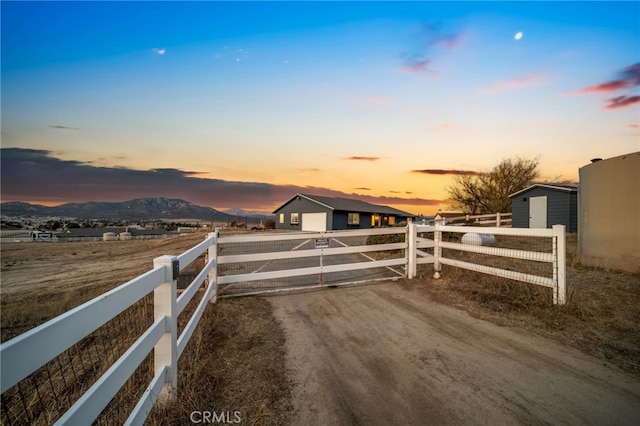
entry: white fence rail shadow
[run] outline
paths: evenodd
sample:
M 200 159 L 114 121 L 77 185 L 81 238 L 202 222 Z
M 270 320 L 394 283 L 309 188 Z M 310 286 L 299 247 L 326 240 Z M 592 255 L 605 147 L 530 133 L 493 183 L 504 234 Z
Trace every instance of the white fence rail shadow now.
M 244 235 L 219 237 L 217 231 L 208 235 L 204 241 L 179 256 L 164 256 L 154 259 L 153 269 L 82 305 L 0 345 L 0 373 L 2 394 L 79 341 L 149 294 L 154 294 L 154 321 L 107 371 L 57 420 L 55 424 L 89 424 L 95 420 L 149 353 L 153 351 L 154 376 L 125 424 L 142 424 L 157 401 L 174 401 L 177 393 L 177 363 L 209 302 L 215 302 L 220 288 L 240 283 L 316 275 L 320 277 L 320 282 L 306 283 L 304 288 L 324 285 L 322 277 L 326 274 L 368 270 L 375 268 L 388 270 L 393 277 L 404 276 L 410 279 L 416 277 L 418 265 L 432 264 L 437 278 L 442 269 L 440 265 L 448 265 L 553 288 L 553 304 L 566 303 L 565 240 L 565 226 L 557 225 L 550 229 L 525 229 L 436 225 L 409 224 L 405 227 L 314 233 Z M 519 272 L 450 256 L 451 251 L 510 259 L 531 261 L 551 265 L 552 273 L 545 276 Z M 464 238 L 454 237 L 482 230 L 483 235 L 538 238 L 549 242 L 548 247 L 542 251 L 464 243 Z M 204 254 L 206 258 L 204 267 L 181 294 L 177 295 L 177 276 L 182 269 Z M 177 317 L 205 284 L 205 290 L 182 333 L 178 335 Z M 299 284 L 260 288 L 258 292 L 279 291 L 300 288 Z M 256 249 L 246 251 L 247 244 L 271 244 L 269 250 Z M 382 240 L 374 244 L 366 244 L 371 236 L 390 237 L 393 241 Z M 248 270 L 228 269 L 231 265 L 253 265 Z M 393 256 L 372 257 L 375 252 L 394 252 Z M 359 282 L 346 277 L 341 284 Z M 305 264 L 309 260 L 319 260 L 319 264 Z M 283 260 L 302 263 L 287 263 L 277 266 Z M 228 248 L 219 254 L 222 246 Z

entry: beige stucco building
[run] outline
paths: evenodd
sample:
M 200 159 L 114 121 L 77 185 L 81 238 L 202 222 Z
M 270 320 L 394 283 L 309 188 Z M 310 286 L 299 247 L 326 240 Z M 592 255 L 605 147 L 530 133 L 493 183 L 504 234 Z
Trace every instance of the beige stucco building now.
M 603 160 L 592 160 L 593 162 L 579 169 L 580 182 L 578 208 L 578 238 L 580 261 L 586 265 L 634 272 L 640 272 L 640 151 Z

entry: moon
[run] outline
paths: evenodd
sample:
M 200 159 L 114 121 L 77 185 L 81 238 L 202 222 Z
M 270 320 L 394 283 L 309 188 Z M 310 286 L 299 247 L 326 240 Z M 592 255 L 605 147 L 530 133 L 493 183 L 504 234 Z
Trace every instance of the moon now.
M 518 32 L 514 35 L 514 39 L 516 40 L 520 40 L 523 36 L 523 32 Z

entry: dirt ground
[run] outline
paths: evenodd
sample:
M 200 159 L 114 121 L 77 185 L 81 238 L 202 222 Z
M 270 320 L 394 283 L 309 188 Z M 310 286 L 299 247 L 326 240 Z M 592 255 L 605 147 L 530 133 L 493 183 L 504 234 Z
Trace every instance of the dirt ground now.
M 389 283 L 268 298 L 276 316 L 285 329 L 288 366 L 295 383 L 293 391 L 294 424 L 470 424 L 635 424 L 640 417 L 640 379 L 571 348 L 516 328 L 503 327 L 471 317 L 462 311 L 433 302 L 427 294 L 414 285 Z
M 428 273 L 415 280 L 259 298 L 222 299 L 207 309 L 211 324 L 201 329 L 192 349 L 202 361 L 195 370 L 193 362 L 180 371 L 181 389 L 187 389 L 173 413 L 162 413 L 153 424 L 185 424 L 191 411 L 220 408 L 242 411 L 242 419 L 250 424 L 460 424 L 513 424 L 636 424 L 640 414 L 640 276 L 569 266 L 569 303 L 563 307 L 551 306 L 549 289 L 498 282 L 486 282 L 482 274 L 466 275 L 443 270 L 443 280 L 433 281 Z M 206 237 L 201 234 L 162 240 L 117 242 L 1 244 L 0 304 L 2 342 L 150 269 L 156 256 L 181 253 Z
M 153 268 L 153 258 L 164 255 L 179 255 L 205 238 L 206 234 L 200 233 L 159 240 L 149 240 L 47 243 L 2 243 L 0 253 L 0 310 L 2 342 L 99 295 Z

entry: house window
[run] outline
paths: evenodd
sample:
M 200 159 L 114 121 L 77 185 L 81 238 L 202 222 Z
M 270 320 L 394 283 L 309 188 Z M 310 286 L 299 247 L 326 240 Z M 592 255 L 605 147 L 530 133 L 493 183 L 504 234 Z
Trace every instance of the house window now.
M 348 213 L 348 225 L 359 225 L 359 213 Z
M 293 224 L 299 224 L 299 213 L 291 213 L 291 218 L 290 223 Z
M 285 215 L 284 213 L 280 213 L 279 216 L 279 223 L 282 224 L 284 223 L 285 219 Z
M 391 226 L 395 225 L 396 221 L 396 220 L 395 216 L 389 216 L 388 220 L 388 224 Z

